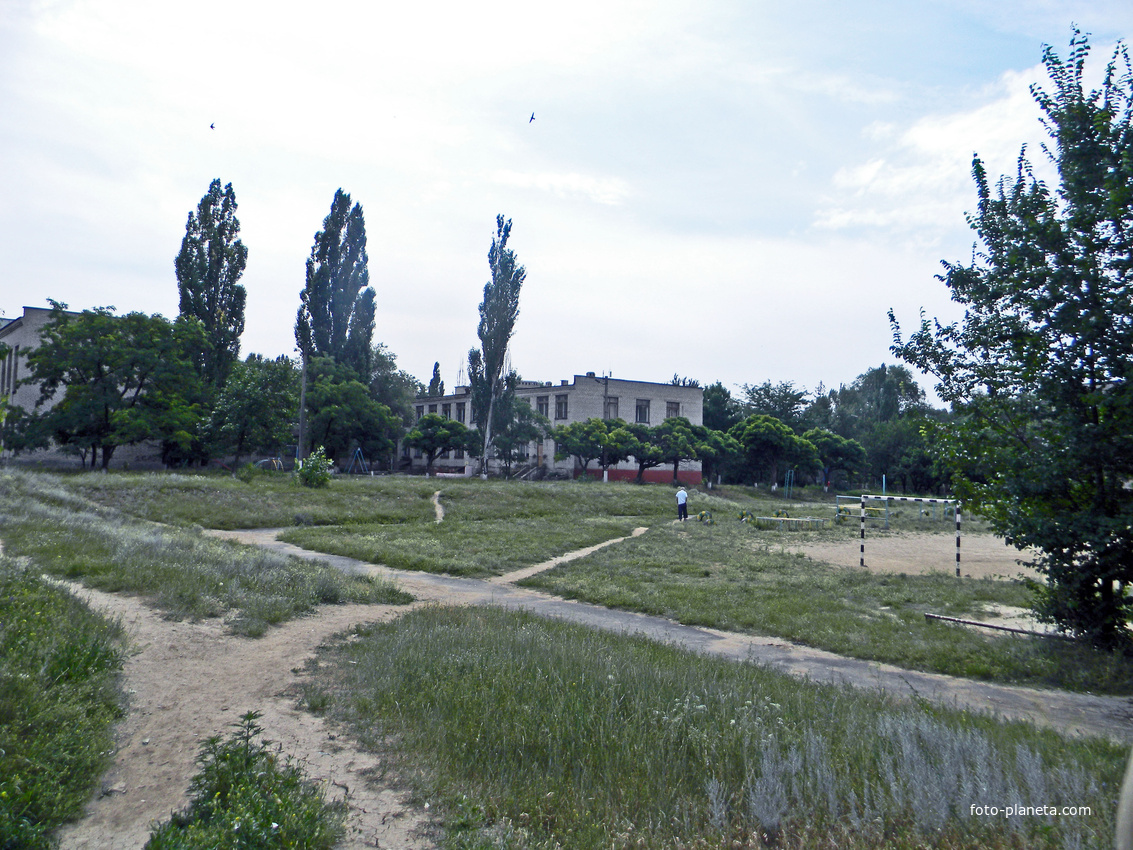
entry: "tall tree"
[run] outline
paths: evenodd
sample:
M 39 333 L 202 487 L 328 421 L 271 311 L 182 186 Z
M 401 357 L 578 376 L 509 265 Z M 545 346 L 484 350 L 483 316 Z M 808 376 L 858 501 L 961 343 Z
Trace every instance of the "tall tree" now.
M 938 378 L 937 393 L 955 406 L 958 419 L 935 435 L 952 466 L 957 493 L 1011 543 L 1040 551 L 1035 564 L 1047 578 L 1040 609 L 1065 629 L 1107 647 L 1130 643 L 1133 572 L 1133 441 L 1133 167 L 1133 73 L 1125 46 L 1119 45 L 1107 67 L 1101 88 L 1088 92 L 1082 84 L 1089 46 L 1087 37 L 1075 30 L 1066 62 L 1047 46 L 1042 57 L 1053 89 L 1031 87 L 1050 141 L 1046 151 L 1059 176 L 1052 185 L 1035 176 L 1023 150 L 1014 178 L 1003 177 L 992 187 L 979 156 L 972 162 L 979 209 L 968 217 L 981 245 L 970 264 L 944 263 L 943 281 L 964 311 L 964 321 L 943 326 L 922 316 L 918 330 L 906 341 L 891 310 L 896 355 Z
M 373 348 L 371 358 L 371 372 L 369 382 L 370 394 L 375 401 L 385 405 L 407 426 L 412 424 L 414 417 L 414 399 L 424 391 L 424 387 L 419 380 L 409 373 L 397 368 L 396 357 L 384 343 L 378 343 Z
M 492 280 L 485 285 L 483 299 L 479 307 L 478 335 L 481 343 L 480 350 L 472 349 L 469 354 L 469 374 L 477 425 L 484 434 L 482 461 L 486 464 L 492 442 L 494 408 L 505 389 L 505 373 L 510 342 L 519 310 L 519 294 L 526 275 L 525 268 L 517 263 L 515 252 L 507 246 L 512 223 L 499 214 L 496 220 L 497 230 L 488 254 Z
M 180 300 L 180 315 L 198 319 L 205 330 L 205 343 L 195 357 L 197 369 L 205 385 L 214 390 L 221 388 L 239 357 L 240 337 L 244 329 L 246 290 L 238 282 L 245 269 L 248 251 L 238 237 L 240 225 L 236 215 L 237 204 L 231 182 L 222 189 L 220 179 L 214 179 L 199 203 L 196 212 L 190 212 L 180 250 L 174 262 Z
M 444 396 L 444 383 L 440 375 L 439 362 L 435 362 L 431 379 L 426 390 L 426 395 L 430 397 Z
M 295 327 L 296 342 L 301 353 L 308 359 L 315 356 L 329 356 L 352 369 L 360 380 L 368 380 L 371 369 L 372 343 L 375 321 L 375 292 L 369 285 L 365 224 L 361 204 L 351 205 L 351 197 L 340 188 L 336 191 L 329 213 L 315 239 L 310 255 L 306 262 L 306 279 Z

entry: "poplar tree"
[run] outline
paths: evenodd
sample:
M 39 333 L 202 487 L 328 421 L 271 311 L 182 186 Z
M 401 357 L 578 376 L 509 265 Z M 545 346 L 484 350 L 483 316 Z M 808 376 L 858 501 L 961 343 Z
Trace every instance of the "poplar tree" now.
M 482 461 L 485 465 L 482 474 L 486 474 L 486 465 L 492 443 L 494 409 L 507 389 L 506 370 L 508 349 L 519 310 L 519 294 L 526 275 L 525 268 L 517 263 L 515 252 L 507 246 L 512 224 L 510 219 L 505 221 L 503 215 L 496 215 L 497 231 L 489 251 L 488 257 L 492 280 L 485 285 L 483 299 L 479 307 L 478 335 L 481 342 L 481 348 L 469 351 L 469 373 L 476 423 L 483 435 Z
M 222 189 L 220 179 L 214 179 L 194 212 L 190 212 L 180 250 L 175 260 L 175 271 L 178 283 L 180 316 L 198 319 L 205 330 L 205 344 L 193 359 L 205 386 L 218 390 L 223 386 L 233 366 L 239 359 L 240 337 L 244 329 L 246 290 L 238 282 L 244 271 L 248 252 L 239 238 L 240 225 L 236 215 L 237 204 L 231 182 Z
M 352 369 L 360 380 L 369 380 L 371 368 L 372 343 L 375 321 L 375 292 L 369 285 L 365 224 L 361 204 L 351 205 L 351 197 L 340 188 L 336 191 L 329 215 L 325 218 L 306 262 L 306 279 L 295 327 L 296 343 L 306 359 L 319 355 L 333 357 L 335 361 Z

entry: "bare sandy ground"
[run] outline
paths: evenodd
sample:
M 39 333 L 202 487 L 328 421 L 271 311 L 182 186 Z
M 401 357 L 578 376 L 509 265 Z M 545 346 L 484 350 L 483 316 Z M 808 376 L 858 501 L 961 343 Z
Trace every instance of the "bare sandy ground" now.
M 321 644 L 358 623 L 386 620 L 407 611 L 407 606 L 326 606 L 315 615 L 282 625 L 256 641 L 226 633 L 220 621 L 182 623 L 169 621 L 137 597 L 102 593 L 71 584 L 72 590 L 96 609 L 121 619 L 130 637 L 131 655 L 123 673 L 130 704 L 118 731 L 114 765 L 81 820 L 60 831 L 61 849 L 131 850 L 143 847 L 152 825 L 187 803 L 187 790 L 201 742 L 211 735 L 225 735 L 244 712 L 257 709 L 267 738 L 304 763 L 308 774 L 323 782 L 332 798 L 346 799 L 350 807 L 349 834 L 342 848 L 431 848 L 436 830 L 424 801 L 415 801 L 381 775 L 380 757 L 361 750 L 346 732 L 298 708 L 303 666 Z M 326 562 L 348 572 L 364 572 L 391 578 L 425 604 L 496 604 L 618 632 L 638 634 L 737 661 L 751 661 L 816 681 L 840 682 L 1026 720 L 1073 734 L 1096 735 L 1121 740 L 1133 738 L 1133 700 L 1001 686 L 906 670 L 842 657 L 775 639 L 686 626 L 664 619 L 559 599 L 513 585 L 521 577 L 587 553 L 587 549 L 488 582 L 390 570 L 342 557 L 309 552 L 276 540 L 277 529 L 214 533 L 218 536 Z
M 933 572 L 955 573 L 955 535 L 946 533 L 906 533 L 891 535 L 867 531 L 865 542 L 865 568 L 876 573 L 927 574 Z M 1039 579 L 1036 572 L 1021 565 L 1017 561 L 1030 559 L 1030 554 L 1005 544 L 1002 538 L 982 534 L 961 536 L 961 575 L 976 578 L 1014 578 L 1023 574 Z M 857 537 L 844 541 L 829 541 L 810 543 L 794 543 L 784 534 L 784 545 L 791 550 L 801 551 L 810 557 L 837 566 L 860 568 L 861 540 Z

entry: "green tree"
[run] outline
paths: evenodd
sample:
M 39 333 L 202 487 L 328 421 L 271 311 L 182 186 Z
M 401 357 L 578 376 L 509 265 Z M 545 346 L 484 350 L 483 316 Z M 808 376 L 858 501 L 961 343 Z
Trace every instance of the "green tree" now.
M 307 395 L 309 426 L 306 437 L 309 450 L 322 444 L 329 459 L 338 460 L 349 457 L 357 447 L 370 459 L 388 459 L 395 447 L 401 428 L 398 420 L 386 406 L 373 400 L 366 386 L 356 379 L 354 370 L 327 357 L 317 357 L 309 363 L 309 385 Z
M 732 397 L 730 391 L 718 381 L 704 389 L 703 396 L 703 425 L 711 430 L 718 431 L 728 431 L 743 418 L 739 403 Z
M 731 435 L 741 446 L 746 464 L 746 473 L 750 481 L 756 481 L 762 478 L 770 483 L 778 482 L 780 470 L 795 467 L 814 469 L 818 466 L 818 454 L 813 444 L 797 435 L 784 423 L 773 417 L 762 414 L 753 414 L 732 429 Z
M 376 401 L 388 407 L 401 421 L 407 427 L 413 423 L 415 398 L 423 392 L 424 387 L 412 374 L 397 368 L 396 357 L 384 343 L 378 343 L 371 352 L 371 370 L 369 384 L 371 397 Z
M 550 424 L 546 418 L 534 410 L 526 399 L 520 399 L 513 393 L 504 396 L 500 406 L 496 408 L 496 423 L 493 444 L 496 456 L 503 463 L 505 475 L 510 477 L 512 466 L 526 456 L 526 450 L 531 442 L 545 438 L 550 431 Z
M 275 451 L 291 440 L 291 429 L 298 406 L 298 373 L 294 364 L 284 355 L 272 361 L 254 353 L 234 368 L 212 411 L 211 428 L 214 446 L 221 451 L 234 453 L 233 470 L 237 470 L 241 458 L 246 452 Z
M 435 362 L 432 375 L 425 394 L 430 397 L 438 397 L 444 395 L 445 387 L 440 375 L 439 362 Z
M 627 442 L 627 450 L 639 468 L 634 482 L 640 484 L 644 483 L 644 475 L 646 470 L 660 465 L 665 462 L 657 437 L 655 430 L 644 423 L 628 423 L 624 428 L 631 438 Z
M 608 433 L 605 421 L 598 418 L 589 419 L 555 427 L 551 433 L 556 448 L 555 457 L 558 461 L 573 456 L 582 468 L 583 477 L 588 475 L 588 463 L 601 457 Z
M 781 421 L 793 430 L 801 423 L 803 413 L 807 406 L 806 399 L 808 394 L 806 388 L 798 388 L 791 382 L 781 382 L 777 385 L 767 381 L 759 385 L 744 384 L 742 388 L 744 395 L 742 406 L 745 415 L 760 414 L 770 416 Z
M 295 337 L 300 352 L 308 359 L 315 356 L 329 356 L 352 369 L 359 380 L 369 379 L 371 369 L 372 340 L 375 322 L 375 294 L 369 283 L 365 223 L 361 205 L 356 203 L 351 208 L 351 197 L 340 188 L 336 191 L 329 213 L 315 239 L 310 255 L 306 262 L 306 280 L 295 325 Z
M 697 438 L 688 419 L 684 417 L 668 417 L 654 429 L 654 443 L 659 449 L 662 462 L 673 464 L 673 482 L 678 483 L 679 464 L 683 461 L 697 459 Z
M 710 489 L 713 485 L 713 479 L 718 477 L 743 454 L 739 443 L 728 433 L 703 426 L 693 426 L 693 431 L 696 441 L 695 445 L 697 456 L 701 463 L 703 479 Z
M 411 448 L 421 450 L 426 459 L 426 476 L 432 475 L 432 469 L 435 458 L 443 452 L 467 447 L 471 432 L 461 423 L 434 413 L 424 414 L 404 437 L 403 443 Z
M 993 187 L 978 155 L 972 163 L 979 208 L 968 219 L 980 242 L 970 264 L 945 262 L 941 279 L 964 310 L 964 321 L 943 326 L 922 316 L 918 330 L 905 340 L 891 309 L 895 353 L 905 361 L 936 376 L 939 396 L 954 405 L 957 420 L 934 437 L 952 467 L 957 494 L 1012 544 L 1039 550 L 1035 565 L 1047 578 L 1039 608 L 1066 630 L 1108 647 L 1129 643 L 1133 563 L 1133 419 L 1133 119 L 1133 73 L 1125 46 L 1117 48 L 1100 88 L 1087 92 L 1083 82 L 1089 40 L 1075 29 L 1066 62 L 1047 46 L 1042 56 L 1052 88 L 1031 87 L 1050 141 L 1046 150 L 1059 175 L 1052 184 L 1036 178 L 1023 151 L 1014 178 L 1002 177 Z
M 42 437 L 51 436 L 58 444 L 91 451 L 91 467 L 101 458 L 102 469 L 107 469 L 117 447 L 147 440 L 161 441 L 188 448 L 201 421 L 202 411 L 195 399 L 199 397 L 199 381 L 189 356 L 198 349 L 205 338 L 199 321 L 180 318 L 174 324 L 158 315 L 149 316 L 138 312 L 116 317 L 108 307 L 84 311 L 78 316 L 67 315 L 64 304 L 52 301 L 53 309 L 42 331 L 40 345 L 27 356 L 31 380 L 40 384 L 41 393 L 36 409 L 55 401 L 49 410 L 34 417 L 33 429 Z
M 862 445 L 855 440 L 846 438 L 825 429 L 813 428 L 801 435 L 815 447 L 821 465 L 824 487 L 828 485 L 837 471 L 851 476 L 863 471 L 866 465 L 866 452 Z
M 481 343 L 481 348 L 469 351 L 469 375 L 475 421 L 484 438 L 482 458 L 486 464 L 493 438 L 493 411 L 505 389 L 508 351 L 519 309 L 519 296 L 526 274 L 525 268 L 517 263 L 515 252 L 507 246 L 512 224 L 511 220 L 498 215 L 496 220 L 497 230 L 488 254 L 491 278 L 484 288 L 483 299 L 479 307 L 478 335 Z
M 230 371 L 239 358 L 240 337 L 244 329 L 246 292 L 238 282 L 245 269 L 248 251 L 239 238 L 240 225 L 236 215 L 237 204 L 231 182 L 222 189 L 219 179 L 214 179 L 199 203 L 196 212 L 190 212 L 180 250 L 175 260 L 175 271 L 178 284 L 180 316 L 198 319 L 205 330 L 204 346 L 194 356 L 195 364 L 205 385 L 214 390 L 223 387 Z

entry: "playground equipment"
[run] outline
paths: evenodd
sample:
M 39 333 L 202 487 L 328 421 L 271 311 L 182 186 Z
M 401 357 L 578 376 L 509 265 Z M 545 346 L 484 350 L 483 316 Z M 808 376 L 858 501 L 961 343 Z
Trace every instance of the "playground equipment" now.
M 351 474 L 356 471 L 361 474 L 369 474 L 371 470 L 360 447 L 357 447 L 353 455 L 351 461 L 346 471 L 347 474 Z
M 874 495 L 862 494 L 860 498 L 860 567 L 865 567 L 864 549 L 865 545 L 865 524 L 867 509 L 866 500 L 886 500 L 886 504 L 890 501 L 900 501 L 926 504 L 939 503 L 953 504 L 955 521 L 956 541 L 955 552 L 956 576 L 960 578 L 961 548 L 961 510 L 959 501 L 955 499 L 931 499 L 915 497 L 898 497 L 883 495 Z

